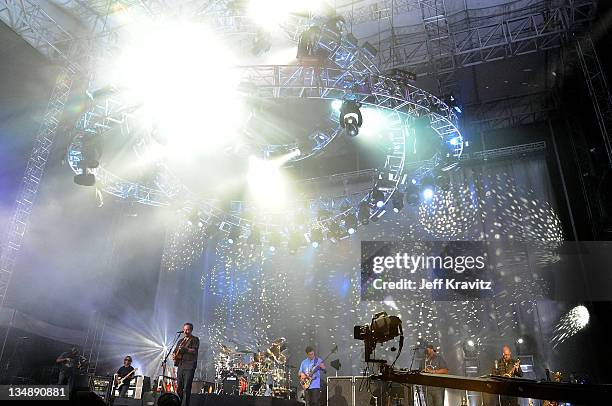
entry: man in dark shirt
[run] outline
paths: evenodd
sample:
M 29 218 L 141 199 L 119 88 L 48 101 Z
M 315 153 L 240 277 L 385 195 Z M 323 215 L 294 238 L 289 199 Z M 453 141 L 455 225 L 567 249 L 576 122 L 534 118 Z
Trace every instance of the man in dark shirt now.
M 199 345 L 199 338 L 192 335 L 193 327 L 193 323 L 185 323 L 183 326 L 183 332 L 184 336 L 177 344 L 173 352 L 172 357 L 177 368 L 177 394 L 181 398 L 183 406 L 189 406 L 191 393 L 192 384 L 197 364 Z
M 510 347 L 505 345 L 502 350 L 502 358 L 495 360 L 495 366 L 491 374 L 506 377 L 522 377 L 523 373 L 520 367 L 519 359 L 513 359 Z M 502 406 L 516 406 L 518 403 L 518 398 L 507 396 L 499 396 L 499 404 Z
M 432 344 L 427 344 L 425 350 L 425 357 L 421 364 L 421 368 L 422 372 L 437 374 L 448 374 L 448 368 L 444 358 L 437 354 L 436 350 Z M 425 387 L 426 395 L 426 404 L 429 406 L 444 406 L 445 388 L 441 387 Z
M 61 364 L 58 380 L 58 385 L 68 385 L 68 392 L 72 393 L 74 387 L 76 375 L 81 361 L 84 357 L 81 356 L 77 347 L 72 347 L 71 351 L 63 352 L 56 360 L 56 362 Z
M 129 355 L 124 358 L 124 365 L 117 370 L 117 379 L 118 381 L 126 376 L 130 375 L 130 377 L 124 380 L 122 384 L 120 384 L 118 388 L 120 397 L 126 397 L 127 392 L 129 388 L 129 385 L 132 379 L 134 374 L 131 374 L 134 369 L 131 365 L 132 361 L 131 355 L 130 357 Z

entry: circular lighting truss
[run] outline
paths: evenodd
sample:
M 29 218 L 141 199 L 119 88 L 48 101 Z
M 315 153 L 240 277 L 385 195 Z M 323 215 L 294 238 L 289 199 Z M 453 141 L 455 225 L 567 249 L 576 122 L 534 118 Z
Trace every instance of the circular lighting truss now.
M 435 170 L 447 170 L 456 166 L 463 151 L 464 141 L 458 127 L 458 118 L 454 110 L 437 97 L 408 83 L 381 75 L 373 61 L 374 56 L 369 47 L 359 47 L 355 38 L 335 29 L 336 25 L 312 25 L 316 46 L 338 68 L 302 65 L 267 65 L 235 67 L 241 78 L 239 88 L 249 96 L 265 99 L 325 99 L 357 102 L 364 107 L 378 110 L 392 119 L 387 133 L 390 141 L 384 165 L 377 170 L 373 188 L 360 191 L 360 195 L 332 197 L 318 206 L 329 215 L 319 216 L 316 226 L 331 231 L 341 218 L 354 214 L 374 220 L 385 214 L 387 204 L 395 192 L 404 185 L 406 178 L 405 171 L 407 140 L 416 120 L 423 122 L 437 134 L 441 146 L 431 159 L 417 167 L 411 177 L 417 182 Z M 243 210 L 220 211 L 212 200 L 203 201 L 195 196 L 179 180 L 166 170 L 154 185 L 146 185 L 124 179 L 108 171 L 102 165 L 90 171 L 96 175 L 98 188 L 115 196 L 154 206 L 167 206 L 179 200 L 185 209 L 196 213 L 205 224 L 216 222 L 222 230 L 235 228 L 247 230 L 260 226 L 266 233 L 282 227 L 283 221 L 255 221 L 242 216 Z M 83 173 L 78 163 L 83 159 L 82 146 L 86 138 L 100 136 L 118 126 L 129 134 L 131 114 L 140 106 L 125 106 L 119 101 L 121 97 L 110 91 L 99 97 L 92 97 L 91 108 L 77 121 L 74 139 L 68 149 L 68 161 L 75 174 Z M 300 153 L 292 155 L 290 162 L 312 157 L 324 149 L 341 132 L 340 125 L 320 131 L 309 137 L 313 142 L 305 152 L 299 144 L 263 145 L 259 155 L 265 158 L 300 149 Z

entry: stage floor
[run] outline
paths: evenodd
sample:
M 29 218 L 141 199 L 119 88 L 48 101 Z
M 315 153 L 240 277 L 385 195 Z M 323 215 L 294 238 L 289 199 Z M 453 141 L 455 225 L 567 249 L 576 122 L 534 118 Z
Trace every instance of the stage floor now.
M 305 404 L 293 400 L 289 400 L 270 397 L 256 396 L 235 396 L 227 395 L 205 394 L 192 394 L 191 399 L 191 406 L 262 406 L 302 406 Z

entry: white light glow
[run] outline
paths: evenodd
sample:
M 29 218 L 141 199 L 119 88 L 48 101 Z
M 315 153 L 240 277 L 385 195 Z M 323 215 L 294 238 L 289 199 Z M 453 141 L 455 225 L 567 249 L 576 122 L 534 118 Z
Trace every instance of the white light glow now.
M 310 12 L 314 12 L 320 9 L 324 2 L 323 0 L 250 0 L 247 10 L 247 15 L 258 25 L 270 31 L 277 29 L 279 25 L 287 21 L 292 13 L 303 15 Z
M 561 317 L 554 330 L 554 335 L 552 341 L 555 347 L 562 343 L 583 329 L 589 324 L 590 316 L 588 309 L 582 305 L 578 305 L 569 311 L 568 313 Z
M 112 62 L 112 66 L 106 68 L 105 74 L 111 78 L 111 82 L 120 90 L 123 98 L 131 105 L 141 105 L 138 113 L 143 125 L 154 125 L 162 136 L 168 140 L 167 152 L 199 149 L 211 151 L 229 142 L 237 135 L 242 109 L 236 89 L 239 79 L 232 68 L 235 64 L 234 58 L 222 40 L 201 24 L 186 22 L 174 22 L 159 24 L 137 24 L 123 37 L 122 52 Z
M 331 103 L 331 105 L 332 109 L 339 112 L 341 108 L 342 104 L 342 100 L 336 99 L 334 99 Z
M 251 194 L 260 205 L 267 207 L 280 207 L 286 202 L 286 181 L 281 172 L 281 166 L 287 160 L 290 155 L 282 159 L 270 160 L 263 160 L 252 156 L 249 160 L 248 182 Z
M 425 188 L 427 189 L 424 189 L 423 194 L 424 199 L 428 200 L 432 198 L 434 194 L 433 189 L 429 188 Z

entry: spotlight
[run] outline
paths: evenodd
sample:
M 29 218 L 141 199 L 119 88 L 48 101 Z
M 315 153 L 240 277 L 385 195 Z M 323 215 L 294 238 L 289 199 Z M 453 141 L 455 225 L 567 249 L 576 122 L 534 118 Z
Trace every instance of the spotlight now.
M 331 103 L 331 105 L 332 109 L 339 112 L 341 109 L 343 103 L 342 100 L 336 99 L 334 99 Z
M 281 241 L 280 234 L 276 231 L 274 231 L 270 233 L 269 238 L 269 249 L 272 253 L 273 252 L 280 247 L 280 243 Z
M 238 242 L 240 235 L 240 231 L 238 227 L 233 226 L 230 230 L 228 237 L 228 243 L 233 244 L 238 243 Z
M 384 193 L 377 188 L 376 187 L 372 190 L 371 197 L 371 201 L 376 204 L 377 207 L 380 208 L 384 205 L 384 200 L 385 198 Z
M 524 339 L 522 337 L 517 339 L 517 344 L 522 344 L 524 343 Z
M 478 355 L 478 350 L 476 346 L 476 342 L 472 339 L 468 339 L 462 343 L 462 348 L 464 357 L 469 359 L 470 358 L 476 358 Z
M 404 204 L 404 194 L 402 193 L 398 190 L 396 190 L 392 197 L 393 206 L 393 210 L 395 213 L 399 213 L 403 208 Z
M 340 110 L 340 123 L 341 127 L 345 129 L 348 136 L 354 137 L 358 135 L 359 129 L 363 124 L 363 120 L 362 115 L 359 109 L 360 104 L 353 101 L 344 100 L 342 104 Z
M 313 228 L 310 234 L 310 238 L 311 244 L 313 248 L 317 248 L 322 240 L 323 238 L 322 232 L 321 229 L 317 228 Z
M 354 234 L 356 232 L 357 224 L 357 219 L 354 213 L 347 213 L 345 216 L 345 227 L 350 235 Z
M 364 224 L 364 225 L 369 223 L 370 211 L 369 205 L 366 201 L 362 201 L 359 205 L 358 212 L 358 219 L 359 223 Z
M 423 190 L 423 197 L 425 200 L 429 200 L 433 197 L 434 193 L 434 192 L 433 188 L 429 187 L 428 187 Z

